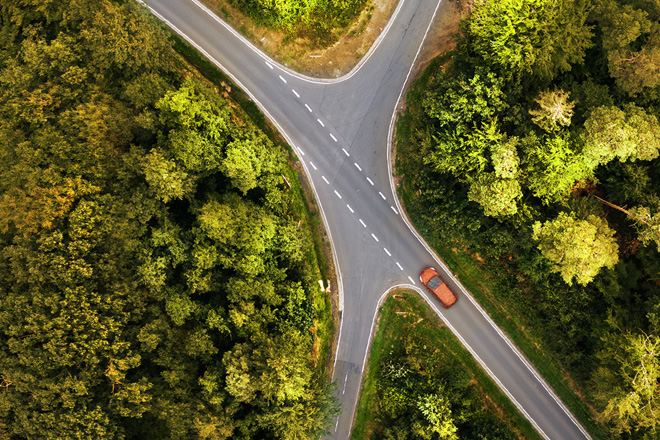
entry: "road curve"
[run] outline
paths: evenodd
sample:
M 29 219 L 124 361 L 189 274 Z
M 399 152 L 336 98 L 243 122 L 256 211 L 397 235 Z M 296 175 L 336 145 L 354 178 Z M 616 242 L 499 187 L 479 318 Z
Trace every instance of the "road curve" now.
M 346 76 L 332 80 L 317 80 L 299 75 L 271 60 L 224 23 L 196 0 L 145 0 L 151 11 L 234 79 L 255 101 L 295 149 L 314 188 L 332 244 L 340 281 L 341 326 L 335 361 L 334 378 L 339 384 L 337 395 L 342 404 L 342 414 L 331 429 L 332 439 L 349 439 L 374 319 L 384 291 L 398 284 L 416 288 L 522 412 L 545 438 L 560 440 L 591 438 L 515 347 L 493 323 L 402 216 L 393 191 L 389 163 L 389 144 L 391 121 L 419 50 L 440 3 L 421 0 L 401 0 L 394 17 L 364 61 Z M 438 301 L 420 289 L 419 272 L 428 265 L 435 265 L 455 291 L 460 292 L 459 301 L 450 310 L 440 310 Z

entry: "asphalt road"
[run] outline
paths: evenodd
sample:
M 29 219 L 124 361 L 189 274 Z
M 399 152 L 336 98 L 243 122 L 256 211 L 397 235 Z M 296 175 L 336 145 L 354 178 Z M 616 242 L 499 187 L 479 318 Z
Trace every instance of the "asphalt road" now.
M 394 16 L 372 49 L 352 72 L 341 78 L 325 80 L 303 77 L 272 61 L 194 0 L 146 0 L 151 11 L 231 76 L 259 105 L 296 150 L 312 183 L 331 238 L 340 281 L 341 325 L 334 372 L 343 411 L 330 431 L 334 439 L 349 439 L 374 318 L 385 291 L 396 285 L 420 287 L 419 274 L 426 267 L 435 266 L 459 295 L 459 301 L 449 310 L 441 309 L 439 302 L 423 291 L 425 298 L 528 419 L 545 438 L 561 440 L 590 438 L 531 366 L 427 247 L 402 216 L 392 190 L 389 152 L 390 124 L 411 68 L 439 4 L 429 0 L 402 0 Z

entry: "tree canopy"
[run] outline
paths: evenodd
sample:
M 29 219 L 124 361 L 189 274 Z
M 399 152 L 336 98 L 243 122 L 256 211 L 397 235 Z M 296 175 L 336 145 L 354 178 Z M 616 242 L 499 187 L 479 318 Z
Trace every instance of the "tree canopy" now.
M 0 437 L 4 439 L 151 439 L 285 439 L 320 438 L 338 409 L 320 354 L 312 352 L 318 275 L 307 253 L 311 244 L 310 231 L 299 210 L 304 201 L 284 183 L 281 175 L 296 176 L 286 163 L 284 151 L 259 130 L 237 105 L 221 96 L 171 49 L 168 36 L 148 13 L 135 2 L 68 0 L 62 2 L 8 1 L 0 6 L 2 44 L 0 48 L 0 382 Z

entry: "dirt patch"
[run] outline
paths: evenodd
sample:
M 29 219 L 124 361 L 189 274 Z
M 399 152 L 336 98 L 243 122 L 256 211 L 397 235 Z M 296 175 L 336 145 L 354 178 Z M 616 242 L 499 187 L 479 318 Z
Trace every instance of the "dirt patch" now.
M 292 39 L 284 30 L 274 30 L 259 26 L 249 17 L 231 5 L 228 0 L 202 0 L 205 4 L 224 20 L 244 35 L 263 51 L 282 64 L 306 75 L 314 77 L 339 77 L 349 72 L 367 52 L 384 29 L 397 5 L 399 0 L 369 0 L 360 14 L 347 28 L 333 30 L 334 34 L 341 35 L 333 45 L 324 48 L 314 47 L 309 39 L 302 38 Z
M 459 23 L 463 19 L 471 12 L 474 0 L 449 0 L 442 2 L 439 8 L 434 21 L 430 29 L 417 61 L 415 69 L 412 76 L 413 78 L 427 66 L 432 59 L 449 51 L 455 47 L 456 41 L 455 37 L 459 31 Z

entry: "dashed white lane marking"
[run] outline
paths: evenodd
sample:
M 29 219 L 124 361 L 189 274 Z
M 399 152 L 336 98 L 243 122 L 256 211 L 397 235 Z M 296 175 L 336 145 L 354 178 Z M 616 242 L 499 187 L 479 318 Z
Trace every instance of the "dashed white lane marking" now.
M 314 170 L 317 170 L 317 167 L 312 163 L 314 162 L 309 161 L 311 162 L 309 162 L 311 166 L 312 166 Z
M 380 192 L 379 193 L 379 194 L 383 200 L 386 200 L 386 196 L 382 194 L 384 193 Z
M 409 280 L 413 283 L 411 284 L 416 284 L 413 278 L 409 276 L 408 275 Z
M 394 212 L 394 213 L 398 215 L 398 211 L 393 207 L 395 206 L 391 206 L 391 208 Z
M 330 137 L 332 138 L 334 142 L 337 142 L 338 141 L 336 137 L 331 133 L 330 132 Z
M 292 89 L 292 91 L 297 98 L 300 98 L 300 94 L 294 89 Z
M 401 266 L 399 262 L 396 262 L 397 267 L 402 271 L 403 271 L 403 267 Z
M 391 257 L 392 255 L 388 250 L 387 248 L 383 248 L 386 254 Z
M 325 124 L 319 119 L 317 119 L 317 122 L 323 127 L 325 127 Z
M 373 239 L 377 242 L 379 242 L 379 239 L 372 233 L 371 235 Z
M 334 193 L 339 197 L 337 198 L 342 199 L 342 197 L 337 190 L 334 190 Z
M 309 112 L 313 112 L 312 111 L 311 107 L 307 104 L 305 104 L 305 106 Z
M 354 163 L 355 167 L 358 167 L 356 168 L 360 171 L 362 171 L 361 167 L 357 164 L 359 163 Z
M 305 156 L 305 154 L 303 150 L 298 147 L 297 148 L 299 152 L 300 152 L 302 156 Z
M 270 64 L 270 63 L 266 61 L 265 63 L 271 70 L 275 68 Z
M 347 204 L 347 208 L 349 209 L 351 213 L 352 213 L 356 212 L 350 207 L 351 206 Z
M 373 187 L 374 183 L 369 177 L 366 177 L 367 180 Z
M 278 75 L 281 80 L 286 84 L 287 82 L 287 80 L 283 77 L 280 75 Z
M 362 225 L 362 226 L 366 228 L 366 225 L 362 219 L 359 219 L 359 221 Z
M 322 179 L 326 182 L 324 183 L 329 184 L 329 182 L 324 175 L 323 177 L 322 175 Z
M 343 147 L 342 150 L 345 154 L 346 156 L 350 156 L 350 155 Z

